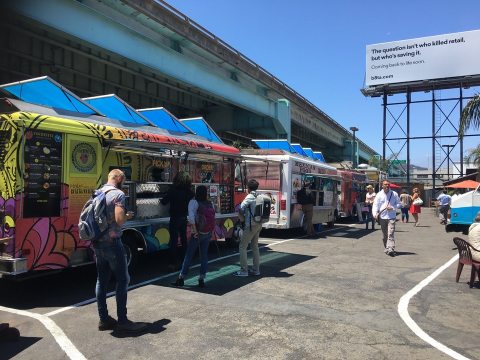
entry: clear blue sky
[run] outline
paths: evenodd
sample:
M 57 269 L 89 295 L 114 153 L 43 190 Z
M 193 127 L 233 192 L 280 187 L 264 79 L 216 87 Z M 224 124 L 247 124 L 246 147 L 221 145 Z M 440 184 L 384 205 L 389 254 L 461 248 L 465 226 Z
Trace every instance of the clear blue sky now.
M 382 150 L 382 107 L 380 98 L 365 98 L 359 90 L 364 86 L 366 45 L 480 29 L 480 0 L 407 0 L 403 1 L 343 0 L 289 0 L 167 0 L 168 3 L 270 72 L 298 92 L 347 129 L 351 126 L 359 127 L 358 137 L 381 154 Z M 412 163 L 425 166 L 432 156 L 431 140 L 412 141 L 411 156 Z M 411 136 L 431 136 L 431 114 L 427 108 L 417 112 Z M 405 158 L 405 148 L 401 152 L 402 141 L 398 141 L 393 151 L 400 151 L 400 158 Z M 477 144 L 478 138 L 466 140 L 465 149 Z M 460 155 L 458 150 L 453 149 L 451 159 L 458 160 Z M 397 127 L 392 133 L 400 137 L 404 136 Z M 445 139 L 442 143 L 455 143 L 454 139 Z M 444 130 L 445 135 L 455 133 Z M 451 112 L 447 105 L 446 113 Z M 443 96 L 449 96 L 447 91 Z

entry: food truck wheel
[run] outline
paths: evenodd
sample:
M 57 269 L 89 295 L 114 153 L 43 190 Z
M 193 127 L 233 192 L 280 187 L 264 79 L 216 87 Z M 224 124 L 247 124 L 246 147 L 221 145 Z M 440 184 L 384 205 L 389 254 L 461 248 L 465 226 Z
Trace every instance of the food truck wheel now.
M 129 270 L 133 269 L 135 266 L 137 262 L 138 258 L 138 246 L 135 241 L 134 239 L 127 237 L 123 236 L 122 239 L 123 244 L 126 254 L 127 258 L 127 262 Z

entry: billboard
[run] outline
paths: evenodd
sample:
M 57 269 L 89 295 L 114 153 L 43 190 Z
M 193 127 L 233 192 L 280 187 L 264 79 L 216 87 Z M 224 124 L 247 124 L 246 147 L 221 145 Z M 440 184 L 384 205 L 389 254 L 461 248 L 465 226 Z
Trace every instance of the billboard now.
M 448 34 L 370 45 L 366 46 L 366 86 L 400 83 L 425 80 L 476 75 L 480 75 L 480 62 L 478 58 L 480 53 L 480 30 Z

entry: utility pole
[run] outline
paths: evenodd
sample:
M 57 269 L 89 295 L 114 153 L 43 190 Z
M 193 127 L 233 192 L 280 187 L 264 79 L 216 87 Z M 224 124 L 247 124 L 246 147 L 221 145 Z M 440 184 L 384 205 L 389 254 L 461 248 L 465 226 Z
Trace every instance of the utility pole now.
M 358 131 L 360 130 L 356 127 L 350 127 L 351 132 L 352 130 L 353 136 L 352 147 L 351 152 L 352 164 L 352 168 L 355 169 L 357 168 L 356 160 L 357 158 L 355 149 L 356 145 L 356 138 L 355 134 L 357 130 Z

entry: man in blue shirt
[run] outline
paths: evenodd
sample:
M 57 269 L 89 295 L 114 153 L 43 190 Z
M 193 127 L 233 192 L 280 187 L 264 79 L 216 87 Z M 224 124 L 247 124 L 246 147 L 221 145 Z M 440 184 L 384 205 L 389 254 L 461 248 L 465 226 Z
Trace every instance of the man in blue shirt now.
M 451 201 L 451 196 L 446 193 L 448 192 L 444 189 L 442 193 L 438 196 L 437 201 L 438 199 L 439 210 L 440 224 L 445 225 L 447 224 L 448 210 L 449 212 Z

